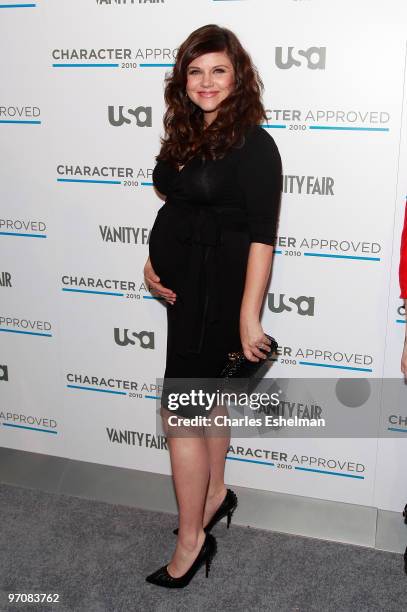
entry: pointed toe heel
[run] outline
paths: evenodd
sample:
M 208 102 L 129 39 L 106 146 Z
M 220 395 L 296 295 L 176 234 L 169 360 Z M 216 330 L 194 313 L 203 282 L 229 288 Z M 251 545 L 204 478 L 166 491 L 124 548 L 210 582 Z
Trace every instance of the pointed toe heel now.
M 231 523 L 232 516 L 238 505 L 238 499 L 236 495 L 232 490 L 228 488 L 225 497 L 223 501 L 204 530 L 208 534 L 217 523 L 226 516 L 227 518 L 227 528 L 229 528 Z M 178 527 L 172 531 L 176 536 L 178 533 Z
M 212 548 L 206 559 L 206 578 L 208 578 L 211 565 L 213 559 L 217 551 L 217 544 L 216 539 L 212 536 L 213 537 L 213 541 Z
M 183 588 L 187 586 L 201 566 L 205 563 L 205 574 L 208 578 L 211 563 L 217 551 L 217 543 L 215 538 L 211 533 L 206 533 L 204 542 L 195 560 L 189 569 L 181 577 L 172 577 L 169 573 L 166 565 L 165 565 L 146 577 L 146 581 L 150 583 L 168 588 Z
M 237 506 L 236 505 L 233 509 L 228 511 L 227 516 L 227 528 L 229 528 L 231 523 L 232 516 Z

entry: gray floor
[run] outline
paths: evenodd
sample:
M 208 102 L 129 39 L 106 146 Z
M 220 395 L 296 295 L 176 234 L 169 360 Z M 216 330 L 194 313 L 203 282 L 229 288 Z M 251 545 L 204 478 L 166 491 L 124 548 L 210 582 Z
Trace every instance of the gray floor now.
M 407 577 L 404 573 L 402 555 L 367 548 L 272 532 L 233 524 L 228 531 L 223 521 L 214 528 L 213 533 L 218 541 L 218 551 L 207 580 L 202 568 L 187 588 L 173 591 L 145 583 L 145 576 L 170 559 L 175 540 L 171 532 L 177 521 L 174 514 L 151 511 L 59 494 L 0 484 L 1 530 L 0 537 L 0 610 L 50 610 L 88 612 L 121 611 L 206 611 L 210 610 L 302 612 L 375 612 L 389 612 L 407 609 Z M 7 605 L 8 592 L 60 593 L 60 604 Z

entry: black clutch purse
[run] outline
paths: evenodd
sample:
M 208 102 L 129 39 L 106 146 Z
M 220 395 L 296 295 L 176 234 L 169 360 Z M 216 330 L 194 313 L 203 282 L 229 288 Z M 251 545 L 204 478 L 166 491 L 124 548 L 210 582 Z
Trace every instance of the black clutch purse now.
M 267 334 L 265 334 L 271 342 L 270 347 L 271 351 L 267 352 L 267 360 L 259 359 L 259 362 L 252 362 L 247 359 L 242 351 L 228 353 L 228 359 L 220 374 L 220 378 L 251 378 L 261 367 L 265 361 L 271 361 L 274 354 L 276 354 L 278 347 L 278 343 L 274 338 Z

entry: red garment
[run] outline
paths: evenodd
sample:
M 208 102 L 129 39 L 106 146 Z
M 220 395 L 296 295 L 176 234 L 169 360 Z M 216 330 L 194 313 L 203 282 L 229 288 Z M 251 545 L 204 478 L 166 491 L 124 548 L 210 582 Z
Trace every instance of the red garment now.
M 406 299 L 407 299 L 407 201 L 406 203 L 405 214 L 404 219 L 404 223 L 401 240 L 400 251 L 399 279 L 401 293 L 400 297 Z

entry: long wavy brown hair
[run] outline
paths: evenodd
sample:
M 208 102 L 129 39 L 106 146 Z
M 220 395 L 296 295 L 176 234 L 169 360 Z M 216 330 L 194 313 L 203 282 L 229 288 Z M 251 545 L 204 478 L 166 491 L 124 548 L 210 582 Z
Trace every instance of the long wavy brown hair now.
M 161 140 L 161 148 L 156 160 L 166 160 L 176 165 L 182 165 L 197 154 L 204 158 L 215 159 L 223 157 L 230 148 L 241 145 L 245 131 L 251 126 L 267 120 L 261 99 L 264 88 L 263 83 L 249 55 L 242 46 L 236 35 L 228 29 L 211 24 L 201 27 L 191 33 L 178 49 L 175 66 L 171 74 L 166 77 L 164 96 L 167 108 L 164 117 L 165 136 Z M 187 68 L 190 63 L 203 54 L 212 52 L 226 52 L 234 68 L 234 89 L 219 106 L 216 119 L 205 129 L 202 110 L 190 100 L 186 93 Z

